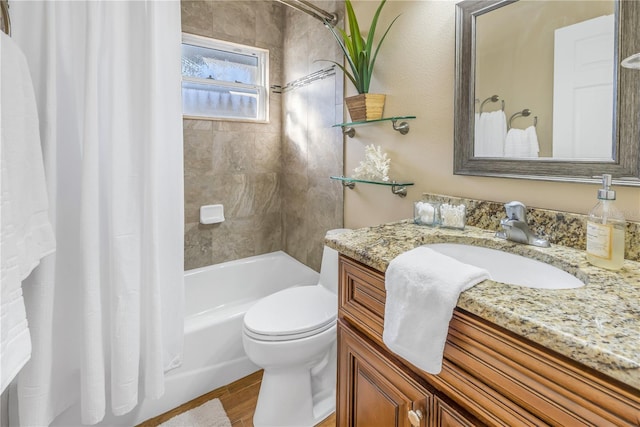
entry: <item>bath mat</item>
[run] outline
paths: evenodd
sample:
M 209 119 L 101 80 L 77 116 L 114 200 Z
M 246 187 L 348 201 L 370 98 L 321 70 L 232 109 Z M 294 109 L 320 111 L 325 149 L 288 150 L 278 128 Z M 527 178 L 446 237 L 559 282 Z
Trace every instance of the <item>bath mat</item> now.
M 159 425 L 159 427 L 231 427 L 230 421 L 219 399 L 216 398 L 186 412 L 178 415 Z

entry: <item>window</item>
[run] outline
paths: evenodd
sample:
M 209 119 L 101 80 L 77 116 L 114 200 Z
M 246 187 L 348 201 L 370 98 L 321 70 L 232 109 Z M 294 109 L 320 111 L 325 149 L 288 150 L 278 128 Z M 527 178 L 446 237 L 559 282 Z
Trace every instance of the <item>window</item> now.
M 183 33 L 182 54 L 182 95 L 184 116 L 201 118 L 246 120 L 264 122 L 268 120 L 268 92 L 267 88 L 269 55 L 268 50 L 187 34 Z

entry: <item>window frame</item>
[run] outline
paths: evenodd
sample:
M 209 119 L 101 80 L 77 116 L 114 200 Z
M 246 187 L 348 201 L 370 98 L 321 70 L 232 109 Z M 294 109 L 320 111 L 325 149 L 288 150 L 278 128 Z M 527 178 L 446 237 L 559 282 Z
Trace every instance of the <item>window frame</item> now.
M 258 84 L 247 84 L 206 79 L 185 76 L 181 71 L 181 92 L 185 91 L 182 83 L 186 82 L 201 85 L 220 86 L 234 90 L 254 90 L 258 93 L 257 100 L 257 116 L 256 118 L 185 114 L 183 109 L 183 119 L 190 119 L 224 121 L 235 121 L 255 123 L 269 123 L 269 50 L 252 46 L 211 38 L 183 32 L 181 45 L 189 45 L 208 49 L 212 49 L 237 54 L 247 55 L 256 57 L 258 61 Z

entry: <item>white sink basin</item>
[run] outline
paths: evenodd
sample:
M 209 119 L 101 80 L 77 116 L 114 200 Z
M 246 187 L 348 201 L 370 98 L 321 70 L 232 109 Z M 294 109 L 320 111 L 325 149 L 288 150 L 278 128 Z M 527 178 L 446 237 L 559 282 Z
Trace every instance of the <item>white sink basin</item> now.
M 426 244 L 425 246 L 456 259 L 461 262 L 486 269 L 491 276 L 492 280 L 502 283 L 541 289 L 569 289 L 584 286 L 583 282 L 574 276 L 554 266 L 532 259 L 494 249 L 463 244 L 448 243 Z

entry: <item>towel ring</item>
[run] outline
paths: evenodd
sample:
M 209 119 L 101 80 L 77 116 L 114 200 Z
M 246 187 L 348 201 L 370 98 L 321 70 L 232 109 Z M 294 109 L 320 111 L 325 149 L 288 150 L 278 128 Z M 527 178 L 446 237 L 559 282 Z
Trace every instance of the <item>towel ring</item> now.
M 523 110 L 515 113 L 509 118 L 508 127 L 510 130 L 512 127 L 512 120 L 516 118 L 521 116 L 523 117 L 527 117 L 532 114 L 530 109 L 525 109 Z M 534 119 L 533 126 L 537 128 L 538 117 L 534 115 Z
M 498 95 L 494 95 L 488 98 L 487 98 L 481 103 L 479 112 L 482 114 L 484 105 L 488 102 L 496 102 L 499 100 L 500 100 Z M 505 105 L 505 101 L 503 100 L 501 100 L 501 110 L 504 111 Z

